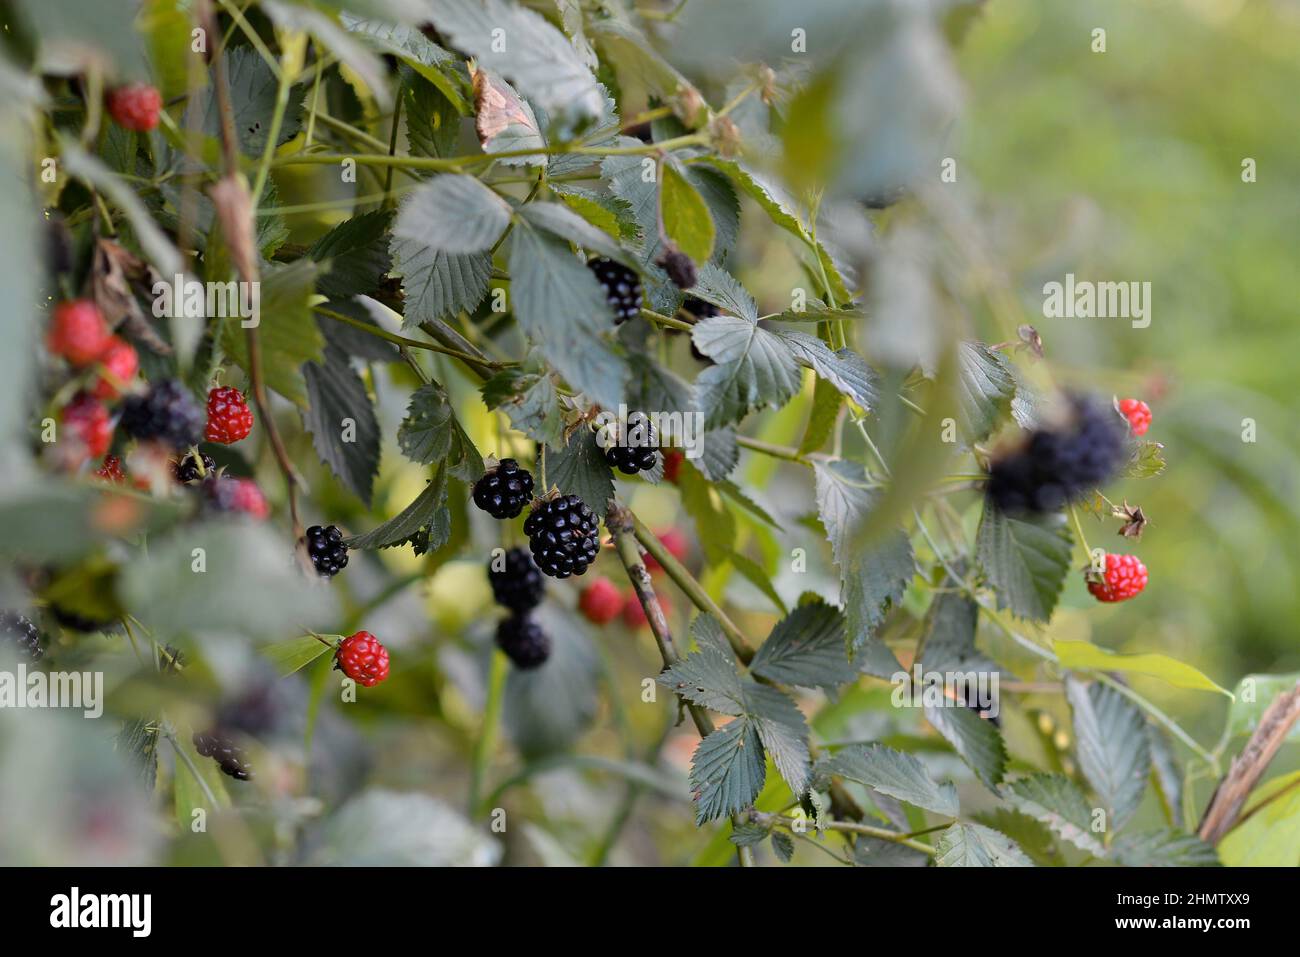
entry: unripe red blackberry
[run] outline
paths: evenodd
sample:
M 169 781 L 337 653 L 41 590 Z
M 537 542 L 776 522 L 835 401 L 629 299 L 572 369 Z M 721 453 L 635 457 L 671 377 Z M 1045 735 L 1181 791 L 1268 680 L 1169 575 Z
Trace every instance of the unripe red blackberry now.
M 207 401 L 205 435 L 207 441 L 219 444 L 232 444 L 243 439 L 250 433 L 253 423 L 253 415 L 243 394 L 232 387 L 218 387 L 210 390 Z
M 335 525 L 324 527 L 315 524 L 307 529 L 305 535 L 308 554 L 318 574 L 323 577 L 332 577 L 348 565 L 348 548 L 343 543 L 342 531 Z
M 132 83 L 114 88 L 106 96 L 106 106 L 114 121 L 124 128 L 136 132 L 147 132 L 155 128 L 158 124 L 162 106 L 162 96 L 156 87 L 143 83 Z
M 1145 434 L 1151 425 L 1153 416 L 1150 408 L 1146 402 L 1133 398 L 1126 398 L 1118 402 L 1117 407 L 1119 411 L 1128 421 L 1133 435 L 1139 437 Z
M 113 455 L 105 455 L 100 467 L 94 473 L 97 478 L 119 484 L 124 483 L 126 478 L 120 457 Z
M 0 613 L 0 641 L 13 646 L 22 657 L 34 663 L 43 657 L 42 637 L 34 622 L 16 611 L 6 610 Z
M 599 257 L 589 261 L 587 265 L 597 278 L 614 313 L 615 324 L 620 324 L 640 315 L 642 302 L 642 287 L 640 279 L 636 272 L 617 262 L 604 257 Z
M 120 396 L 122 388 L 130 383 L 138 371 L 138 357 L 135 349 L 131 344 L 117 336 L 112 336 L 104 350 L 97 360 L 103 370 L 93 386 L 92 393 L 98 398 L 104 400 L 114 400 Z
M 516 460 L 509 458 L 500 461 L 498 465 L 488 470 L 474 485 L 472 496 L 476 506 L 498 519 L 509 519 L 519 515 L 532 496 L 534 485 L 531 473 L 519 467 Z
M 517 547 L 506 551 L 502 559 L 495 557 L 489 560 L 488 577 L 496 602 L 518 614 L 529 611 L 538 605 L 543 597 L 545 589 L 543 577 L 526 549 Z
M 63 409 L 61 415 L 63 425 L 79 445 L 79 454 L 72 457 L 82 463 L 88 458 L 98 458 L 106 453 L 112 440 L 113 429 L 107 408 L 89 393 L 80 392 Z
M 170 378 L 153 384 L 145 394 L 128 396 L 123 403 L 121 423 L 127 434 L 142 441 L 157 441 L 178 451 L 196 444 L 202 436 L 206 419 L 203 409 L 180 381 Z
M 258 486 L 251 479 L 237 478 L 221 476 L 204 483 L 202 487 L 206 494 L 209 507 L 220 513 L 245 514 L 262 521 L 270 514 L 270 508 Z
M 614 422 L 602 431 L 602 441 L 605 459 L 610 466 L 630 475 L 654 468 L 658 460 L 657 435 L 649 416 L 641 412 L 632 412 L 627 416 L 626 429 Z
M 53 354 L 61 356 L 74 366 L 86 366 L 96 361 L 108 346 L 112 337 L 107 325 L 100 311 L 92 300 L 82 299 L 60 303 L 54 308 L 46 340 L 47 349 Z
M 535 668 L 545 663 L 549 657 L 551 649 L 551 640 L 536 622 L 526 615 L 512 615 L 500 621 L 496 634 L 496 643 L 518 669 L 525 670 Z
M 524 524 L 524 533 L 529 536 L 529 545 L 534 562 L 544 574 L 561 579 L 584 573 L 599 553 L 599 525 L 594 512 L 576 495 L 567 495 L 543 501 L 534 506 Z
M 365 687 L 371 687 L 386 679 L 389 673 L 389 654 L 385 647 L 369 632 L 359 631 L 341 642 L 335 653 L 336 667 L 348 677 Z
M 1143 591 L 1148 582 L 1148 572 L 1144 564 L 1135 556 L 1107 553 L 1105 560 L 1105 570 L 1101 574 L 1090 570 L 1087 574 L 1087 587 L 1090 593 L 1101 602 L 1112 603 L 1131 599 Z
M 588 620 L 595 624 L 604 625 L 616 618 L 622 610 L 624 598 L 617 586 L 606 577 L 600 576 L 591 581 L 582 591 L 579 598 L 579 609 Z

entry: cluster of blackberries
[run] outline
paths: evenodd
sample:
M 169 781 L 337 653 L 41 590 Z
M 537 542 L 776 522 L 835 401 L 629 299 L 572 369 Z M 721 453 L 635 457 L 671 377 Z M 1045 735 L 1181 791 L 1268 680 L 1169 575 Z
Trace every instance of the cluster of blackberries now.
M 604 257 L 598 257 L 588 262 L 588 266 L 597 278 L 614 313 L 616 325 L 637 317 L 640 313 L 642 300 L 642 287 L 639 276 L 634 271 L 619 263 Z
M 216 474 L 216 464 L 214 459 L 208 454 L 193 450 L 172 461 L 172 475 L 179 484 L 190 485 L 213 479 Z
M 654 468 L 658 461 L 657 434 L 650 417 L 640 411 L 628 414 L 625 430 L 612 424 L 604 430 L 604 455 L 608 464 L 626 474 L 631 475 Z
M 342 531 L 336 526 L 332 525 L 325 527 L 314 525 L 307 529 L 305 533 L 307 552 L 318 574 L 323 577 L 332 577 L 348 565 L 348 549 L 342 540 Z
M 597 557 L 599 550 L 598 520 L 593 510 L 576 495 L 566 495 L 543 501 L 534 506 L 524 524 L 524 533 L 529 536 L 529 544 L 533 559 L 543 573 L 561 579 L 574 575 L 582 575 Z
M 518 669 L 527 669 L 539 666 L 547 660 L 550 652 L 550 639 L 529 614 L 541 601 L 545 588 L 541 573 L 526 550 L 521 548 L 512 548 L 505 552 L 503 561 L 493 558 L 489 563 L 488 577 L 496 601 L 512 613 L 500 622 L 496 634 L 497 644 Z
M 499 520 L 517 517 L 530 499 L 534 488 L 533 478 L 530 472 L 519 467 L 516 460 L 508 458 L 500 461 L 498 465 L 488 470 L 474 485 L 472 495 L 475 505 Z
M 1040 514 L 1056 510 L 1108 481 L 1120 468 L 1126 457 L 1125 437 L 1119 418 L 1111 407 L 1089 397 L 1070 396 L 1070 419 L 1060 427 L 1034 429 L 1021 447 L 999 458 L 991 464 L 987 491 L 990 501 L 1003 512 Z
M 13 645 L 21 656 L 32 662 L 39 661 L 43 656 L 42 637 L 34 622 L 14 610 L 0 611 L 0 640 Z
M 251 780 L 254 775 L 247 749 L 240 744 L 243 739 L 273 731 L 279 721 L 282 710 L 275 685 L 269 682 L 258 682 L 240 694 L 223 702 L 217 711 L 212 728 L 205 732 L 196 732 L 193 736 L 193 743 L 200 756 L 213 758 L 224 773 L 238 780 Z
M 128 395 L 122 404 L 121 426 L 129 436 L 144 441 L 154 440 L 178 450 L 186 448 L 199 442 L 203 435 L 207 420 L 205 411 L 180 381 L 169 379 L 153 383 L 143 395 Z
M 710 318 L 720 314 L 718 307 L 713 304 L 692 296 L 686 296 L 682 308 L 700 320 Z M 714 364 L 713 360 L 698 349 L 692 340 L 690 346 L 691 355 L 698 361 L 710 365 Z

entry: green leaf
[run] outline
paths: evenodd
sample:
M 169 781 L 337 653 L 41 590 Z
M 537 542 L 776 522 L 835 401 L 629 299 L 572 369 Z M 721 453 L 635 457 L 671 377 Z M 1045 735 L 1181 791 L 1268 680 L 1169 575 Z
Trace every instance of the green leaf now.
M 601 115 L 605 98 L 594 76 L 565 36 L 538 14 L 505 0 L 427 0 L 428 16 L 440 34 L 458 49 L 473 56 L 481 66 L 503 75 L 541 105 L 552 118 L 565 117 L 572 126 Z
M 317 454 L 343 484 L 369 506 L 374 478 L 378 471 L 380 455 L 380 432 L 371 401 L 363 382 L 353 369 L 346 354 L 333 345 L 326 347 L 324 364 L 306 363 L 303 368 L 309 404 L 303 414 L 304 426 L 312 435 Z
M 269 66 L 252 46 L 237 46 L 223 53 L 229 89 L 229 99 L 233 112 L 233 123 L 240 152 L 249 157 L 259 157 L 264 153 L 270 133 L 278 95 L 278 79 Z M 202 111 L 201 127 L 205 135 L 215 141 L 221 136 L 220 106 L 217 99 L 214 82 L 209 82 L 207 91 L 196 103 Z M 291 108 L 284 115 L 276 145 L 280 146 L 297 135 L 301 125 L 300 111 Z M 187 128 L 189 107 L 177 125 L 183 129 Z
M 706 202 L 673 163 L 663 163 L 660 193 L 664 231 L 678 248 L 698 264 L 706 263 L 712 254 L 715 236 L 715 227 Z
M 751 721 L 744 717 L 739 717 L 704 738 L 694 753 L 689 781 L 695 796 L 697 825 L 741 810 L 753 803 L 762 789 L 767 774 L 763 746 Z
M 631 268 L 636 268 L 635 260 L 606 232 L 594 226 L 563 203 L 535 202 L 520 207 L 519 214 L 537 228 L 580 246 L 586 251 L 616 260 Z
M 497 863 L 502 853 L 501 845 L 482 829 L 442 800 L 420 793 L 373 789 L 363 791 L 320 824 L 309 855 L 303 863 L 318 867 L 490 867 Z
M 977 535 L 976 546 L 978 560 L 996 593 L 998 609 L 1009 608 L 1018 617 L 1040 621 L 1048 621 L 1057 602 L 1069 571 L 1072 541 L 1062 515 L 1052 515 L 1037 519 L 1010 517 L 986 503 Z
M 439 86 L 413 75 L 406 80 L 401 91 L 408 144 L 411 155 L 435 158 L 446 158 L 456 155 L 461 129 L 461 117 L 456 100 L 449 98 Z M 435 175 L 427 171 L 411 170 L 416 176 Z
M 266 385 L 304 409 L 308 403 L 308 393 L 301 366 L 308 361 L 323 362 L 324 341 L 309 304 L 314 293 L 314 283 L 320 271 L 318 265 L 309 259 L 300 259 L 288 265 L 264 271 L 261 285 L 260 322 L 257 330 Z M 228 357 L 248 371 L 246 331 L 238 321 L 224 323 L 222 343 Z
M 499 163 L 509 166 L 547 166 L 548 156 L 541 150 L 546 146 L 539 122 L 531 106 L 502 78 L 487 70 L 480 69 L 474 76 L 476 100 L 480 105 L 476 125 L 483 151 L 490 154 L 519 152 L 530 150 L 540 151 L 532 155 L 500 157 Z
M 753 298 L 740 282 L 727 272 L 710 263 L 699 268 L 697 285 L 690 290 L 692 295 L 716 306 L 730 317 L 738 317 L 753 323 L 757 323 L 758 315 L 757 305 Z M 705 354 L 715 358 L 720 358 L 705 350 Z
M 716 487 L 704 477 L 691 461 L 687 460 L 680 467 L 678 482 L 683 507 L 694 523 L 701 546 L 710 565 L 722 564 L 735 548 L 736 532 L 735 519 Z
M 511 207 L 493 191 L 472 176 L 457 174 L 443 174 L 430 179 L 405 197 L 393 226 L 394 240 L 410 240 L 429 249 L 452 254 L 467 254 L 488 251 L 500 239 L 511 219 Z
M 1112 849 L 1112 855 L 1116 862 L 1127 867 L 1211 867 L 1220 866 L 1219 856 L 1215 849 L 1195 835 L 1167 829 L 1139 834 L 1125 834 L 1117 836 Z
M 932 779 L 922 763 L 912 755 L 877 744 L 867 746 L 842 748 L 818 765 L 818 773 L 837 775 L 866 786 L 874 790 L 945 817 L 954 818 L 959 814 L 959 803 L 955 785 L 948 783 L 938 784 Z
M 1160 679 L 1175 687 L 1223 693 L 1231 698 L 1232 694 L 1214 682 L 1193 666 L 1159 653 L 1120 654 L 1084 641 L 1058 640 L 1053 641 L 1053 648 L 1062 667 L 1073 670 L 1090 670 L 1139 674 Z
M 1227 717 L 1228 734 L 1234 737 L 1252 734 L 1257 728 L 1264 712 L 1280 694 L 1290 691 L 1300 683 L 1300 671 L 1283 674 L 1253 674 L 1245 676 L 1236 686 Z M 1286 741 L 1300 741 L 1300 721 L 1292 725 L 1286 737 Z
M 788 863 L 792 860 L 794 852 L 794 842 L 792 837 L 785 832 L 774 830 L 771 834 L 771 843 L 774 854 L 784 863 Z
M 739 847 L 747 847 L 754 846 L 767 839 L 770 832 L 768 828 L 753 822 L 747 822 L 734 826 L 729 839 L 731 843 Z
M 999 672 L 998 664 L 976 650 L 975 643 L 979 606 L 965 593 L 941 593 L 935 595 L 925 619 L 923 635 L 916 652 L 917 658 L 923 662 L 926 670 L 934 672 Z
M 876 376 L 861 357 L 848 348 L 833 351 L 821 339 L 803 332 L 780 330 L 774 333 L 785 342 L 791 353 L 799 364 L 814 371 L 818 376 L 865 410 L 871 410 L 877 399 Z
M 625 398 L 626 366 L 606 337 L 613 326 L 610 307 L 594 275 L 570 250 L 567 243 L 534 228 L 527 220 L 518 222 L 510 239 L 509 267 L 512 280 L 511 301 L 520 325 L 553 367 L 563 375 L 569 384 L 606 408 L 616 409 Z
M 753 724 L 763 745 L 771 756 L 778 771 L 796 797 L 800 797 L 807 789 L 811 771 L 807 724 L 801 711 L 788 695 L 776 688 L 746 679 L 742 685 L 746 716 Z
M 823 448 L 833 435 L 843 401 L 841 394 L 826 379 L 818 377 L 815 384 L 813 403 L 806 428 L 798 450 L 801 455 L 807 455 Z
M 484 469 L 482 458 L 457 419 L 453 405 L 444 388 L 436 382 L 431 382 L 412 393 L 405 419 L 399 427 L 397 437 L 403 453 L 410 460 L 420 465 L 440 464 L 454 476 L 466 482 L 473 482 L 483 475 Z
M 874 505 L 875 492 L 867 486 L 867 477 L 862 464 L 841 460 L 814 462 L 818 516 L 832 546 L 833 557 L 840 570 L 841 600 L 846 612 L 849 647 L 853 652 L 865 646 L 889 609 L 899 602 L 915 571 L 915 561 L 908 538 L 899 531 L 887 536 L 866 549 L 856 547 L 857 538 Z
M 1008 758 L 1001 733 L 993 722 L 982 718 L 969 708 L 960 706 L 946 706 L 932 707 L 927 705 L 924 709 L 926 719 L 952 746 L 957 753 L 974 771 L 979 779 L 993 791 L 1005 774 Z
M 1226 834 L 1219 844 L 1219 853 L 1225 865 L 1235 867 L 1300 867 L 1300 770 L 1273 778 L 1255 789 L 1238 825 Z
M 301 31 L 310 35 L 317 47 L 327 51 L 363 83 L 381 111 L 391 110 L 393 103 L 392 92 L 387 81 L 387 72 L 383 61 L 367 44 L 361 41 L 328 15 L 320 11 L 283 0 L 263 0 L 261 6 L 278 28 L 287 31 Z
M 692 652 L 664 670 L 656 679 L 659 684 L 693 703 L 717 712 L 734 716 L 744 713 L 746 709 L 744 691 L 735 661 L 722 646 L 712 640 L 699 641 L 698 650 Z
M 1106 850 L 1091 830 L 1091 808 L 1083 792 L 1068 778 L 1059 774 L 1036 774 L 1009 782 L 1001 790 L 1002 795 L 1015 810 L 1044 824 L 1060 837 L 1084 851 L 1097 856 L 1103 856 Z
M 527 758 L 566 751 L 590 726 L 599 709 L 600 658 L 586 630 L 571 613 L 552 603 L 547 603 L 532 612 L 552 643 L 551 653 L 544 665 L 533 669 L 510 668 L 506 681 L 503 719 L 511 741 Z
M 611 471 L 593 431 L 587 428 L 579 428 L 569 439 L 567 446 L 561 447 L 547 446 L 547 481 L 565 494 L 575 494 L 603 519 L 610 499 L 615 494 Z
M 339 15 L 343 26 L 378 52 L 396 57 L 436 87 L 461 115 L 467 115 L 471 110 L 449 75 L 451 69 L 460 63 L 460 59 L 434 43 L 415 27 L 362 18 L 344 12 Z
M 312 260 L 328 264 L 329 271 L 317 281 L 317 292 L 331 298 L 346 298 L 358 294 L 370 295 L 377 291 L 392 262 L 388 246 L 388 229 L 393 217 L 392 211 L 378 210 L 358 215 L 339 224 L 323 235 L 308 249 L 307 254 Z
M 332 651 L 331 647 L 313 635 L 307 635 L 274 643 L 261 649 L 261 653 L 273 664 L 281 677 L 285 677 L 302 669 L 328 652 Z
M 1133 478 L 1149 478 L 1154 477 L 1162 473 L 1166 466 L 1163 453 L 1163 444 L 1152 441 L 1140 441 L 1134 444 L 1130 461 L 1123 470 L 1123 476 Z
M 554 382 L 549 374 L 525 373 L 514 366 L 502 371 L 483 384 L 481 390 L 485 404 L 490 409 L 503 408 L 509 417 L 513 427 L 535 441 L 545 444 L 556 445 L 563 440 L 564 419 Z
M 1108 812 L 1108 827 L 1113 831 L 1119 831 L 1135 812 L 1142 801 L 1151 767 L 1149 745 L 1142 713 L 1118 691 L 1106 685 L 1068 680 L 1066 689 L 1073 713 L 1078 756 L 1081 768 Z
M 140 6 L 135 0 L 104 0 L 91 4 L 78 0 L 43 0 L 9 6 L 6 18 L 25 20 L 38 44 L 36 67 L 38 72 L 65 74 L 80 73 L 92 62 L 101 70 L 119 78 L 142 81 L 148 80 L 148 61 L 141 38 L 132 27 Z M 14 31 L 7 21 L 6 34 Z
M 1012 399 L 1016 391 L 1016 382 L 1003 356 L 988 349 L 979 342 L 961 342 L 957 348 L 958 370 L 958 412 L 956 418 L 961 436 L 968 445 L 988 438 L 1010 414 Z
M 692 338 L 697 348 L 717 363 L 700 374 L 695 383 L 697 402 L 707 428 L 714 428 L 740 421 L 751 411 L 761 407 L 782 406 L 795 395 L 802 383 L 798 363 L 783 338 L 747 319 L 721 314 L 694 325 Z
M 414 501 L 395 517 L 368 532 L 345 540 L 350 549 L 363 550 L 393 547 L 409 543 L 416 544 L 421 553 L 438 549 L 446 542 L 451 530 L 451 518 L 446 503 L 446 471 L 438 467 L 429 485 Z
M 203 632 L 246 634 L 279 634 L 332 619 L 335 605 L 331 595 L 313 586 L 286 557 L 285 545 L 267 528 L 238 521 L 179 529 L 164 539 L 150 540 L 149 551 L 122 567 L 117 593 L 152 632 L 171 637 Z
M 935 865 L 942 867 L 1030 867 L 1034 864 L 1011 839 L 998 832 L 979 824 L 958 823 L 944 831 L 936 848 Z
M 630 210 L 624 201 L 615 197 L 599 195 L 577 185 L 566 183 L 552 183 L 549 188 L 563 203 L 591 224 L 617 239 L 633 239 L 640 231 L 630 216 Z
M 701 474 L 711 482 L 722 483 L 736 466 L 739 458 L 739 449 L 734 429 L 726 427 L 707 431 L 702 439 L 703 452 L 694 462 Z
M 428 321 L 437 321 L 464 311 L 471 312 L 481 303 L 488 290 L 492 269 L 492 259 L 488 253 L 452 254 L 433 249 L 415 240 L 401 240 L 394 237 L 390 245 L 392 264 L 390 275 L 401 279 L 405 297 L 403 329 L 407 330 Z
M 801 605 L 778 623 L 756 653 L 750 665 L 752 673 L 776 682 L 831 690 L 853 678 L 857 672 L 846 657 L 845 621 L 841 609 L 817 599 Z
M 788 610 L 765 568 L 757 562 L 745 555 L 737 552 L 732 552 L 725 558 L 742 576 L 767 597 L 781 614 L 785 614 Z

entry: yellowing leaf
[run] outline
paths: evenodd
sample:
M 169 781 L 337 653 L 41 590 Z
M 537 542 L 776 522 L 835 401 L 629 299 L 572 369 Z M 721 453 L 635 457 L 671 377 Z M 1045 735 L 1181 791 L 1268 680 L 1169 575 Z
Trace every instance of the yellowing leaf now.
M 1217 692 L 1232 698 L 1232 694 L 1214 682 L 1193 666 L 1159 653 L 1119 654 L 1084 641 L 1058 641 L 1053 645 L 1062 667 L 1078 670 L 1119 671 L 1144 675 L 1160 679 L 1176 687 Z
M 712 254 L 715 236 L 715 228 L 707 204 L 695 189 L 674 166 L 664 164 L 661 188 L 661 198 L 664 231 L 679 249 L 698 264 L 704 264 Z

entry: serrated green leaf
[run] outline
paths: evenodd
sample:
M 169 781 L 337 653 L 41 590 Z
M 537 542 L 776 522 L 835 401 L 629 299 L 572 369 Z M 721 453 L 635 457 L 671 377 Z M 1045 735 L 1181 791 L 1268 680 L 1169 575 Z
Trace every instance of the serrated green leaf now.
M 441 87 L 418 76 L 409 76 L 401 88 L 407 140 L 411 155 L 435 158 L 446 158 L 456 154 L 461 130 L 461 115 L 455 101 L 448 97 Z M 417 176 L 435 175 L 425 171 L 411 170 Z
M 771 843 L 773 851 L 783 863 L 788 863 L 792 860 L 794 852 L 794 845 L 793 838 L 788 834 L 782 831 L 772 831 L 771 836 Z
M 957 389 L 958 410 L 956 418 L 959 432 L 967 444 L 983 441 L 1010 415 L 1012 399 L 1016 390 L 1016 382 L 1003 357 L 979 343 L 966 341 L 959 344 L 957 351 L 958 368 Z
M 519 221 L 510 238 L 511 303 L 522 328 L 554 368 L 573 386 L 606 408 L 616 409 L 625 399 L 627 368 L 606 336 L 613 325 L 610 307 L 594 275 L 570 250 L 567 243 L 534 228 L 527 220 Z
M 549 374 L 525 373 L 513 367 L 502 371 L 484 383 L 481 389 L 485 404 L 490 409 L 504 409 L 514 427 L 535 441 L 555 445 L 563 440 L 564 418 L 555 385 Z
M 848 348 L 833 351 L 822 340 L 803 332 L 778 330 L 775 334 L 785 342 L 791 353 L 799 364 L 814 371 L 817 375 L 865 410 L 871 410 L 877 398 L 876 376 L 861 357 Z
M 695 795 L 697 825 L 741 810 L 753 803 L 762 789 L 766 776 L 766 764 L 763 746 L 752 723 L 746 717 L 739 717 L 702 739 L 694 754 L 690 774 L 690 785 Z
M 1152 441 L 1142 441 L 1135 443 L 1130 460 L 1123 470 L 1123 476 L 1133 478 L 1149 478 L 1154 477 L 1162 473 L 1166 466 L 1163 453 L 1163 444 Z
M 466 482 L 473 482 L 483 475 L 484 469 L 482 458 L 457 419 L 453 405 L 444 388 L 436 382 L 431 382 L 412 393 L 405 419 L 399 427 L 397 437 L 403 454 L 413 462 L 423 465 L 439 463 L 454 476 Z
M 735 547 L 735 520 L 716 488 L 706 480 L 688 459 L 681 465 L 677 483 L 680 491 L 683 507 L 694 523 L 699 540 L 707 561 L 712 565 L 723 563 Z
M 467 175 L 443 174 L 432 178 L 406 195 L 393 225 L 393 240 L 409 240 L 429 249 L 450 254 L 469 254 L 487 251 L 500 239 L 510 221 L 512 209 L 504 200 L 477 179 Z
M 378 210 L 356 216 L 341 223 L 323 235 L 308 249 L 307 254 L 314 261 L 328 263 L 329 270 L 317 281 L 317 292 L 328 297 L 344 299 L 359 294 L 374 294 L 391 264 L 387 230 L 392 221 L 392 211 Z
M 767 839 L 770 832 L 768 828 L 753 822 L 746 822 L 734 826 L 729 838 L 730 842 L 739 847 L 749 847 L 754 846 Z
M 716 306 L 731 318 L 737 317 L 753 323 L 757 323 L 758 315 L 757 304 L 749 293 L 737 279 L 722 269 L 710 263 L 705 265 L 698 270 L 698 283 L 691 291 L 692 295 Z M 721 358 L 703 349 L 706 354 L 716 359 Z
M 423 552 L 437 550 L 445 543 L 450 534 L 451 518 L 446 503 L 446 471 L 437 467 L 432 481 L 420 495 L 395 517 L 368 532 L 345 540 L 350 549 L 365 550 L 391 547 L 418 542 Z
M 998 832 L 979 824 L 958 823 L 944 831 L 936 848 L 935 865 L 942 867 L 962 866 L 967 867 L 1030 867 L 1034 864 L 1011 839 Z
M 1055 640 L 1052 645 L 1062 667 L 1074 670 L 1090 670 L 1138 674 L 1160 679 L 1175 687 L 1216 692 L 1231 696 L 1230 692 L 1218 685 L 1193 666 L 1159 653 L 1120 654 L 1085 641 Z
M 807 725 L 803 715 L 793 700 L 781 690 L 746 679 L 742 686 L 746 716 L 751 720 L 767 752 L 771 756 L 778 771 L 796 797 L 800 797 L 807 788 L 811 772 Z
M 451 68 L 460 62 L 458 58 L 430 40 L 420 30 L 411 26 L 363 18 L 344 12 L 339 15 L 343 26 L 378 52 L 396 57 L 437 88 L 462 116 L 471 111 L 456 85 L 448 75 Z
M 287 31 L 300 31 L 311 35 L 316 46 L 327 51 L 363 83 L 381 111 L 389 111 L 393 105 L 393 97 L 387 81 L 387 70 L 382 60 L 373 50 L 324 12 L 305 6 L 278 0 L 262 0 L 261 7 L 278 28 Z
M 609 501 L 615 495 L 612 473 L 593 431 L 581 427 L 569 439 L 567 446 L 561 447 L 550 446 L 547 450 L 547 480 L 564 494 L 576 494 L 599 516 L 604 517 Z
M 1264 712 L 1278 695 L 1293 690 L 1300 682 L 1300 672 L 1273 675 L 1263 674 L 1246 675 L 1237 685 L 1233 695 L 1234 699 L 1229 708 L 1227 719 L 1228 732 L 1232 737 L 1248 735 L 1255 731 Z M 1287 741 L 1300 741 L 1300 721 L 1292 725 L 1286 737 Z
M 955 818 L 960 811 L 956 788 L 950 783 L 937 784 L 918 759 L 911 755 L 877 744 L 867 746 L 842 748 L 818 765 L 818 773 L 837 775 L 913 805 L 946 817 Z
M 240 152 L 247 156 L 258 157 L 263 154 L 270 133 L 278 96 L 278 79 L 269 66 L 252 46 L 238 46 L 223 52 L 234 128 Z M 215 141 L 221 136 L 220 106 L 215 93 L 215 84 L 211 82 L 196 106 L 202 110 L 201 128 L 206 136 Z M 283 118 L 276 145 L 282 145 L 297 135 L 301 125 L 300 110 L 288 110 Z M 176 125 L 186 129 L 189 121 L 187 106 L 186 113 Z
M 607 233 L 597 228 L 563 203 L 533 202 L 520 207 L 519 214 L 537 228 L 575 244 L 590 252 L 616 260 L 635 269 L 635 260 Z
M 819 377 L 815 384 L 813 402 L 806 428 L 798 450 L 802 456 L 821 450 L 831 438 L 843 404 L 843 399 L 839 391 L 824 378 Z
M 1040 621 L 1049 620 L 1058 600 L 1070 567 L 1072 541 L 1062 515 L 1052 515 L 1037 519 L 1011 517 L 986 504 L 977 535 L 976 546 L 978 560 L 995 592 L 999 609 L 1008 608 L 1018 617 Z
M 999 672 L 998 665 L 975 648 L 975 641 L 979 607 L 967 594 L 943 593 L 935 595 L 926 616 L 922 637 L 917 649 L 917 658 L 923 662 L 927 671 L 938 672 Z
M 757 651 L 750 665 L 751 673 L 781 683 L 833 689 L 853 678 L 857 672 L 846 656 L 845 620 L 841 610 L 818 599 L 801 605 L 778 623 Z
M 1059 774 L 1037 774 L 1008 782 L 1001 790 L 1002 795 L 1015 810 L 1044 824 L 1060 837 L 1084 851 L 1097 856 L 1105 855 L 1105 849 L 1099 839 L 1091 831 L 1091 808 L 1083 792 L 1068 778 Z
M 339 480 L 368 506 L 380 458 L 380 432 L 371 401 L 363 382 L 353 369 L 346 354 L 333 345 L 326 347 L 324 365 L 308 361 L 303 368 L 309 404 L 303 413 L 304 428 L 311 434 L 316 452 Z
M 491 256 L 487 253 L 453 254 L 433 249 L 413 240 L 401 240 L 394 237 L 390 244 L 392 264 L 389 274 L 401 279 L 405 296 L 404 330 L 428 321 L 437 321 L 464 311 L 469 312 L 476 309 L 487 293 L 492 270 Z
M 801 382 L 798 363 L 787 345 L 779 336 L 746 319 L 734 316 L 719 315 L 695 324 L 691 337 L 699 350 L 715 360 L 716 364 L 706 369 L 695 381 L 697 403 L 707 429 L 737 423 L 753 409 L 772 406 L 780 407 L 790 400 L 799 389 Z
M 1073 714 L 1078 757 L 1082 770 L 1108 812 L 1108 828 L 1114 831 L 1120 830 L 1136 811 L 1144 795 L 1151 766 L 1149 747 L 1142 713 L 1118 691 L 1100 683 L 1085 683 L 1068 679 L 1066 690 Z
M 706 431 L 701 443 L 703 447 L 702 454 L 693 461 L 701 473 L 712 482 L 721 483 L 734 470 L 739 458 L 739 450 L 735 430 L 729 427 Z
M 746 707 L 742 682 L 734 660 L 715 642 L 706 640 L 699 643 L 698 649 L 682 658 L 662 672 L 657 679 L 659 684 L 694 703 L 717 712 L 730 715 L 741 715 Z
M 992 790 L 996 790 L 1005 773 L 1008 757 L 1000 730 L 990 721 L 982 718 L 969 708 L 961 706 L 946 706 L 932 707 L 927 705 L 924 709 L 926 719 L 952 746 L 982 782 Z
M 678 248 L 698 264 L 706 263 L 712 254 L 716 230 L 708 207 L 703 198 L 671 162 L 662 165 L 662 182 L 660 188 L 660 200 L 664 231 Z
M 1116 862 L 1127 867 L 1210 867 L 1221 866 L 1218 853 L 1196 835 L 1165 829 L 1139 834 L 1122 834 L 1117 837 L 1112 850 L 1112 855 Z
M 591 224 L 616 239 L 632 239 L 640 232 L 630 216 L 630 210 L 625 202 L 614 197 L 601 196 L 574 184 L 551 184 L 551 190 L 563 203 Z

